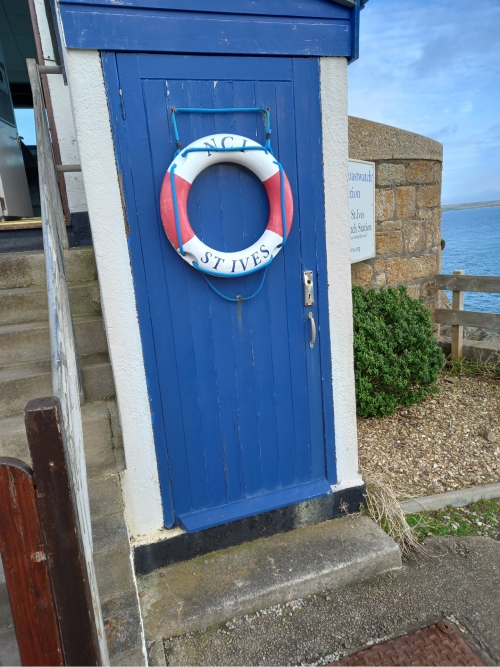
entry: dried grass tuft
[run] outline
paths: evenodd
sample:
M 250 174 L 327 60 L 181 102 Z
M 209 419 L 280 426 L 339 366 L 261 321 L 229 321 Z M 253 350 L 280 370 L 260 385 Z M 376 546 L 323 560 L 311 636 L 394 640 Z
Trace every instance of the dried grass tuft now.
M 383 476 L 363 469 L 362 474 L 367 489 L 366 500 L 366 511 L 369 517 L 376 523 L 399 545 L 403 559 L 407 557 L 412 553 L 418 553 L 431 556 L 429 552 L 417 538 L 416 528 L 408 524 L 395 492 Z M 417 526 L 422 527 L 423 522 Z
M 497 354 L 491 354 L 487 356 L 481 351 L 479 359 L 467 357 L 462 357 L 453 361 L 450 354 L 447 358 L 445 366 L 441 372 L 444 379 L 451 377 L 478 377 L 484 380 L 500 381 L 500 360 Z

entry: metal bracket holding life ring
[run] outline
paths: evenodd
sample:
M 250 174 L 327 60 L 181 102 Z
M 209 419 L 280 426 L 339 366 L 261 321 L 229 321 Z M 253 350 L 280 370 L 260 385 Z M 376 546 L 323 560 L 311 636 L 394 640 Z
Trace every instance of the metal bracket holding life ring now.
M 267 148 L 248 138 L 237 135 L 216 134 L 198 139 L 179 152 L 170 165 L 163 181 L 160 196 L 160 215 L 165 232 L 173 247 L 184 260 L 204 274 L 223 277 L 240 277 L 268 267 L 285 243 L 291 228 L 293 213 L 293 197 L 288 179 L 281 165 Z M 246 167 L 260 179 L 268 195 L 270 212 L 266 229 L 257 242 L 241 251 L 229 252 L 218 251 L 208 246 L 197 237 L 190 224 L 187 209 L 189 190 L 196 177 L 206 168 L 223 162 L 235 163 Z

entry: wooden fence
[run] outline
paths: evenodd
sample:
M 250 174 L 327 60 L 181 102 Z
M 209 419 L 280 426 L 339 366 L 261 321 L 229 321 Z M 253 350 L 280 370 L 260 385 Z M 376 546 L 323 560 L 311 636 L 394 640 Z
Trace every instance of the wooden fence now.
M 56 396 L 30 401 L 25 410 L 25 423 L 33 470 L 19 460 L 0 457 L 0 549 L 22 665 L 102 665 L 102 659 L 97 625 L 93 607 L 93 597 L 87 570 L 86 557 L 77 509 L 77 491 L 74 487 L 69 451 L 63 427 L 60 403 Z
M 64 665 L 63 656 L 42 531 L 36 503 L 36 494 L 31 469 L 21 461 L 7 457 L 0 457 L 0 547 L 16 636 L 22 665 Z
M 500 314 L 469 311 L 464 311 L 464 292 L 500 293 L 500 276 L 467 276 L 464 271 L 454 271 L 453 275 L 439 274 L 435 276 L 437 290 L 451 290 L 453 294 L 452 301 L 452 309 L 436 309 L 434 316 L 434 321 L 439 324 L 452 325 L 452 358 L 457 359 L 463 356 L 463 326 L 496 330 L 500 331 Z

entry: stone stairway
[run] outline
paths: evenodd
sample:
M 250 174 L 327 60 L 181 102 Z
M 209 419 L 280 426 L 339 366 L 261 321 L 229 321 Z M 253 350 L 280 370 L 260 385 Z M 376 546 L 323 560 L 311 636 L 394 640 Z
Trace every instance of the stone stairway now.
M 144 664 L 141 624 L 136 587 L 131 567 L 130 547 L 124 516 L 119 473 L 125 466 L 114 386 L 101 311 L 99 289 L 92 247 L 81 247 L 65 252 L 65 260 L 68 285 L 81 366 L 86 402 L 82 409 L 85 449 L 94 541 L 94 557 L 111 661 L 114 665 Z M 43 251 L 0 254 L 0 456 L 15 457 L 30 463 L 29 451 L 25 435 L 23 410 L 28 401 L 35 398 L 52 395 L 52 388 L 45 269 Z M 5 584 L 0 582 L 0 664 L 20 665 Z

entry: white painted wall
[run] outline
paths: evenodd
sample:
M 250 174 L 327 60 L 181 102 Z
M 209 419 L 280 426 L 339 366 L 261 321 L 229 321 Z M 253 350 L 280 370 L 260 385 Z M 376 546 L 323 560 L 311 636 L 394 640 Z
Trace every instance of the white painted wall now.
M 348 173 L 348 102 L 347 59 L 329 57 L 320 59 L 320 72 L 323 143 L 328 290 L 329 306 L 335 430 L 338 484 L 332 490 L 338 490 L 362 484 L 358 463 L 353 346 L 353 330 L 351 284 Z
M 134 289 L 111 130 L 100 55 L 97 51 L 75 50 L 68 49 L 66 53 L 66 64 L 85 187 L 100 285 L 103 311 L 122 427 L 126 462 L 122 483 L 128 528 L 132 536 L 155 532 L 163 527 L 163 516 L 150 410 Z
M 47 78 L 52 102 L 54 117 L 61 155 L 62 164 L 79 164 L 80 160 L 68 86 L 64 86 L 64 81 L 62 75 L 49 75 Z M 87 211 L 87 206 L 83 178 L 81 173 L 64 173 L 70 213 Z M 44 0 L 34 0 L 37 19 L 45 65 L 55 65 L 54 53 L 47 20 Z

